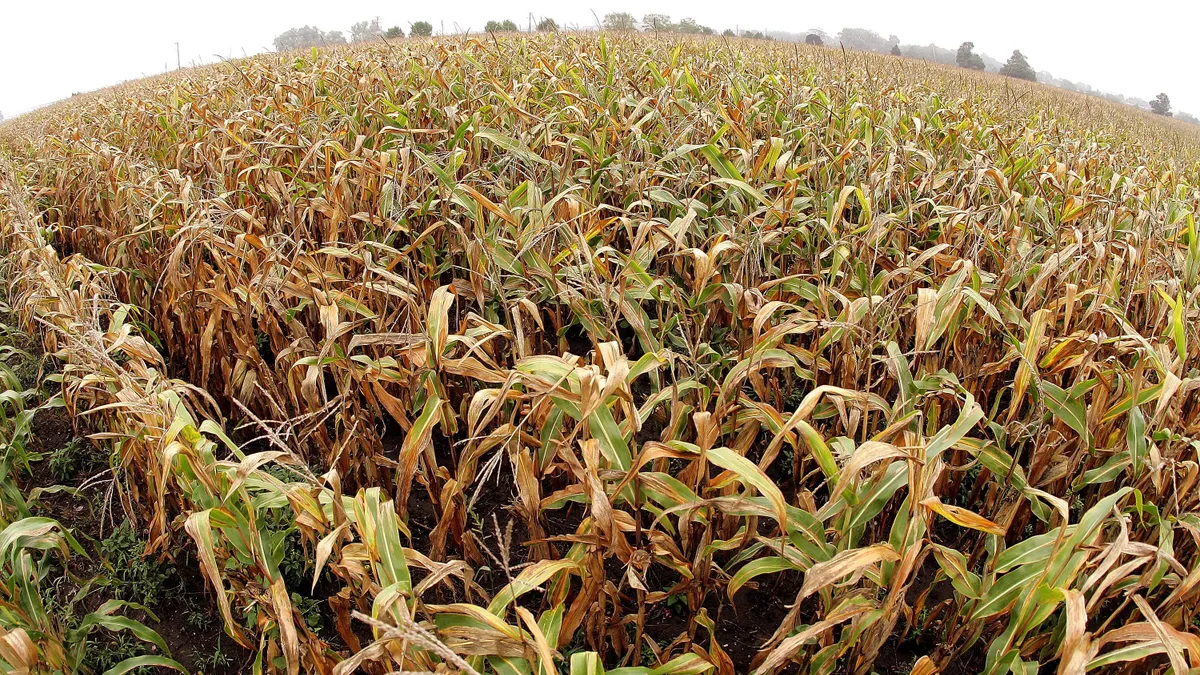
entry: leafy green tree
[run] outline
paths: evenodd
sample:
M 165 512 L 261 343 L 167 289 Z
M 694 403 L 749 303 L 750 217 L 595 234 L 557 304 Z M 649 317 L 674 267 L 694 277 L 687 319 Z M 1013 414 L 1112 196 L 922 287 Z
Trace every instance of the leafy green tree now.
M 805 43 L 809 45 L 822 46 L 824 45 L 824 41 L 820 35 L 815 33 L 808 33 L 805 38 Z
M 1018 50 L 1014 50 L 1012 55 L 1000 70 L 1000 74 L 1030 81 L 1037 81 L 1036 73 L 1030 65 L 1024 55 Z
M 614 31 L 631 31 L 636 29 L 636 21 L 632 14 L 624 12 L 615 12 L 613 13 L 608 13 L 604 16 L 602 24 L 604 29 Z
M 893 45 L 890 51 L 891 55 L 896 56 L 902 56 L 902 52 L 899 44 L 893 44 Z
M 1170 99 L 1166 93 L 1160 93 L 1154 100 L 1150 101 L 1150 105 L 1151 111 L 1155 114 L 1168 117 L 1172 116 Z
M 398 26 L 393 26 L 388 29 L 385 35 L 388 39 L 404 38 L 404 34 L 403 30 Z
M 555 20 L 551 18 L 547 17 L 538 22 L 536 27 L 539 32 L 556 32 L 559 28 Z
M 985 70 L 985 65 L 982 57 L 973 51 L 974 47 L 973 42 L 968 41 L 961 44 L 956 55 L 956 64 L 960 67 L 981 71 Z
M 731 29 L 725 29 L 722 33 L 723 36 L 728 37 L 735 37 L 736 33 Z
M 418 21 L 412 24 L 411 23 L 410 32 L 411 36 L 416 37 L 427 37 L 431 35 L 433 27 L 429 22 L 423 21 Z
M 658 13 L 651 13 L 643 16 L 642 21 L 644 30 L 649 31 L 654 31 L 659 32 L 671 30 L 672 26 L 669 15 Z

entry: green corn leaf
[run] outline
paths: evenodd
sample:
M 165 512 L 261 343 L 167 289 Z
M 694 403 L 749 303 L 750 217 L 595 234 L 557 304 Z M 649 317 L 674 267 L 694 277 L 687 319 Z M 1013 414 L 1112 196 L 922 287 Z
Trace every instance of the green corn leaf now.
M 1045 568 L 1040 565 L 1024 565 L 1000 577 L 983 595 L 981 600 L 969 617 L 973 620 L 981 619 L 998 614 L 1008 609 L 1018 598 L 1023 593 L 1031 590 L 1030 586 L 1039 575 L 1045 572 Z
M 722 178 L 739 182 L 744 183 L 744 178 L 731 161 L 712 144 L 709 144 L 697 147 L 701 153 L 708 161 L 713 168 Z
M 1088 431 L 1086 407 L 1081 399 L 1071 397 L 1069 393 L 1051 382 L 1043 381 L 1039 383 L 1039 389 L 1044 396 L 1043 400 L 1048 408 L 1054 413 L 1056 417 L 1080 435 L 1086 445 L 1090 447 L 1090 436 Z
M 1060 528 L 1050 532 L 1028 538 L 1006 549 L 997 556 L 995 563 L 995 570 L 998 574 L 1002 574 L 1022 565 L 1039 565 L 1048 560 L 1054 550 L 1056 542 L 1061 533 Z M 1068 536 L 1074 531 L 1075 526 L 1070 526 L 1067 531 Z
M 76 638 L 81 640 L 95 627 L 101 627 L 113 632 L 128 631 L 142 641 L 151 643 L 158 647 L 163 653 L 169 656 L 170 652 L 164 640 L 158 633 L 141 622 L 124 616 L 103 614 L 98 612 L 93 612 L 84 617 L 77 628 L 72 631 Z
M 569 675 L 606 675 L 606 673 L 599 656 L 596 652 L 577 652 L 571 655 Z
M 610 409 L 605 405 L 601 405 L 591 412 L 588 418 L 589 431 L 600 444 L 601 452 L 612 468 L 627 471 L 632 465 L 632 459 L 629 447 Z
M 799 569 L 800 568 L 783 557 L 771 556 L 754 560 L 742 566 L 730 579 L 727 589 L 728 595 L 732 598 L 743 585 L 758 576 Z
M 163 656 L 155 655 L 142 655 L 123 660 L 105 671 L 103 675 L 121 675 L 142 668 L 166 668 L 185 673 L 189 672 L 186 667 L 174 660 Z
M 819 432 L 806 421 L 801 420 L 796 423 L 797 428 L 817 462 L 828 483 L 835 486 L 840 478 L 840 472 L 837 463 L 831 450 Z
M 496 594 L 488 607 L 488 611 L 497 616 L 502 616 L 508 606 L 518 598 L 528 592 L 539 589 L 541 585 L 555 575 L 567 571 L 577 569 L 579 564 L 566 558 L 561 560 L 541 560 L 522 570 L 520 574 Z
M 967 394 L 959 415 L 953 424 L 938 431 L 928 442 L 925 451 L 925 462 L 929 463 L 940 457 L 943 452 L 953 446 L 965 437 L 984 416 L 983 411 L 971 395 Z
M 1147 446 L 1145 434 L 1146 426 L 1145 418 L 1138 406 L 1132 406 L 1130 412 L 1126 432 L 1128 455 L 1132 468 L 1134 478 L 1137 479 L 1141 474 L 1141 469 L 1147 455 Z
M 551 162 L 531 151 L 515 139 L 491 129 L 478 129 L 473 133 L 477 137 L 485 140 L 528 162 L 549 166 Z
M 708 457 L 711 462 L 734 473 L 742 483 L 753 487 L 771 503 L 776 513 L 780 524 L 788 523 L 787 510 L 787 502 L 779 488 L 758 466 L 748 459 L 725 447 L 708 450 Z
M 933 549 L 934 556 L 939 566 L 949 579 L 956 590 L 967 598 L 980 599 L 980 587 L 981 581 L 978 575 L 970 571 L 966 556 L 957 550 L 934 544 Z

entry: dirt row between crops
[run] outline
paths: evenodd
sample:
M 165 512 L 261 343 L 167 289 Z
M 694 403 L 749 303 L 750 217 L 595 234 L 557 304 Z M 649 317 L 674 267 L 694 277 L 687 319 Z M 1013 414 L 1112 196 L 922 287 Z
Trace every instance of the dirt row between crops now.
M 143 556 L 145 543 L 131 519 L 127 525 L 119 507 L 113 504 L 115 492 L 123 492 L 123 486 L 106 471 L 106 441 L 81 437 L 81 433 L 108 440 L 146 427 L 137 414 L 123 415 L 124 425 L 96 424 L 89 411 L 41 404 L 32 421 L 33 448 L 42 459 L 31 464 L 30 473 L 19 480 L 23 495 L 38 494 L 37 513 L 53 518 L 72 530 L 88 555 L 73 557 L 49 591 L 52 601 L 62 600 L 72 612 L 92 611 L 106 601 L 127 596 L 152 611 L 135 610 L 135 617 L 155 628 L 176 658 L 191 671 L 217 675 L 247 671 L 254 654 L 226 636 L 209 587 L 199 572 L 194 548 L 175 548 L 165 556 Z M 111 340 L 105 340 L 98 310 L 106 289 L 75 288 L 55 250 L 40 236 L 23 190 L 11 167 L 0 160 L 0 187 L 6 190 L 16 217 L 5 252 L 16 262 L 5 282 L 24 289 L 24 298 L 55 305 L 57 312 L 26 305 L 13 309 L 21 314 L 4 316 L 6 320 L 21 323 L 27 339 L 11 346 L 43 364 L 27 385 L 36 389 L 45 384 L 45 364 L 84 371 L 96 368 L 98 360 L 113 364 Z M 88 659 L 101 665 L 151 647 L 123 635 L 105 633 L 87 643 Z M 148 570 L 139 580 L 151 590 L 122 588 L 129 567 Z M 147 378 L 130 367 L 124 373 L 130 384 Z M 113 567 L 113 550 L 124 570 Z M 56 454 L 67 467 L 52 466 Z
M 147 341 L 128 329 L 116 334 L 106 330 L 116 295 L 102 274 L 87 276 L 88 264 L 66 264 L 40 232 L 18 178 L 11 167 L 0 162 L 0 186 L 7 191 L 13 217 L 5 251 L 13 260 L 11 284 L 21 299 L 14 308 L 25 331 L 34 338 L 27 347 L 53 355 L 65 372 L 100 373 L 90 384 L 109 389 L 112 399 L 99 406 L 76 392 L 65 392 L 66 407 L 42 409 L 36 416 L 33 431 L 37 449 L 47 455 L 76 439 L 76 431 L 86 428 L 99 443 L 136 440 L 158 453 L 168 452 L 167 435 L 183 431 L 172 426 L 182 412 L 200 425 L 207 411 L 195 401 L 211 401 L 205 393 L 184 382 L 162 378 L 167 366 Z M 221 602 L 214 600 L 213 589 L 199 573 L 205 566 L 194 546 L 179 547 L 177 541 L 155 557 L 173 558 L 179 569 L 162 573 L 175 584 L 157 608 L 160 615 L 150 621 L 177 657 L 193 671 L 215 674 L 247 672 L 255 653 L 223 633 L 220 615 L 202 628 L 188 618 L 199 611 L 210 618 Z M 77 531 L 93 559 L 73 559 L 68 571 L 76 589 L 101 571 L 97 547 L 115 521 L 110 503 L 107 522 L 77 490 L 92 478 L 80 471 L 65 490 L 54 490 L 41 500 L 41 511 Z M 37 464 L 21 486 L 24 493 L 60 484 L 44 461 Z M 126 506 L 139 499 L 139 488 L 118 477 L 108 483 Z M 104 452 L 90 444 L 77 452 L 83 458 Z M 87 599 L 87 606 L 98 604 L 108 593 L 103 592 Z M 102 641 L 87 648 L 110 648 Z M 138 619 L 151 618 L 147 612 L 138 612 Z M 288 663 L 294 673 L 299 663 Z M 146 369 L 145 361 L 159 367 Z M 203 606 L 197 606 L 196 598 L 203 598 Z

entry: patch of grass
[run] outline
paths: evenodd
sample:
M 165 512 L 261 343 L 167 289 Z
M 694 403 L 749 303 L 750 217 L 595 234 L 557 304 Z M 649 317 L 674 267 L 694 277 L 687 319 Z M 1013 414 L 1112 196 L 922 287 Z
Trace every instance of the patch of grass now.
M 321 607 L 322 603 L 319 599 L 310 597 L 303 596 L 297 593 L 292 593 L 291 598 L 292 602 L 296 609 L 304 618 L 306 624 L 311 631 L 318 634 L 324 627 L 324 619 Z
M 197 658 L 199 665 L 203 666 L 206 671 L 226 668 L 233 663 L 232 657 L 223 649 L 222 640 L 218 637 L 218 641 L 212 652 L 202 655 Z
M 199 630 L 207 627 L 212 624 L 213 618 L 207 607 L 188 598 L 184 604 L 184 613 L 185 621 L 191 628 Z
M 77 475 L 80 470 L 86 468 L 93 463 L 87 452 L 87 445 L 85 440 L 81 438 L 74 438 L 65 445 L 53 451 L 48 460 L 51 473 L 58 481 L 66 481 Z
M 645 667 L 653 667 L 657 665 L 658 659 L 653 650 L 648 644 L 643 643 L 640 650 L 641 660 L 641 665 Z
M 110 633 L 106 632 L 89 641 L 85 654 L 83 664 L 86 670 L 95 673 L 103 673 L 124 660 L 145 653 L 146 649 L 146 644 L 124 633 Z M 133 672 L 145 675 L 151 672 L 149 668 L 140 668 Z
M 144 555 L 146 542 L 129 522 L 125 521 L 100 542 L 100 553 L 106 565 L 111 567 L 111 580 L 110 589 L 115 597 L 151 607 L 157 606 L 163 599 L 167 583 L 174 573 L 170 567 Z

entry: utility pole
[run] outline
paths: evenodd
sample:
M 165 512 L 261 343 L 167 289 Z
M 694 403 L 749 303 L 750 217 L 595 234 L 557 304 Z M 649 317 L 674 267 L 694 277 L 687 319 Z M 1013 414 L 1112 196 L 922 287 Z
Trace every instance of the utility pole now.
M 180 42 L 176 42 L 177 60 L 177 70 L 181 68 L 180 46 Z
M 528 25 L 527 32 L 532 32 L 533 28 L 532 22 L 533 20 L 533 15 L 531 11 L 528 15 Z

